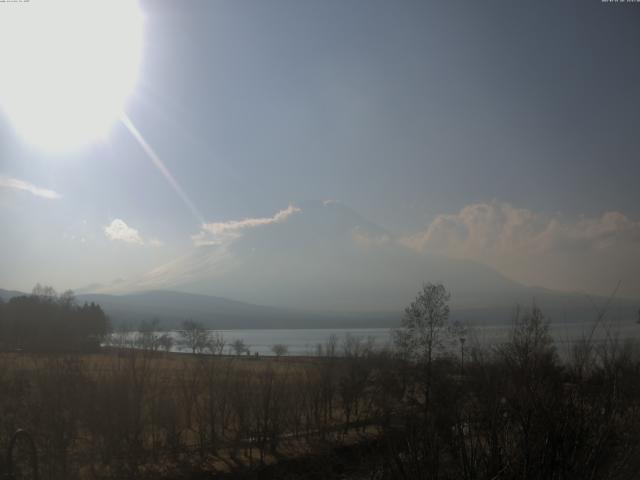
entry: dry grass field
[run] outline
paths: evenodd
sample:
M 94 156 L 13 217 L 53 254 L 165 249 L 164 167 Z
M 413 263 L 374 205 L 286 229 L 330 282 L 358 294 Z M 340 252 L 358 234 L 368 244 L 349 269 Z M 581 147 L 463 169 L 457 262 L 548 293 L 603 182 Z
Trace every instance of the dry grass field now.
M 0 418 L 0 446 L 6 445 L 12 431 L 23 427 L 35 437 L 44 478 L 85 478 L 158 477 L 194 469 L 212 472 L 228 472 L 317 452 L 335 444 L 351 444 L 370 437 L 373 431 L 362 426 L 366 414 L 360 405 L 349 407 L 346 417 L 337 392 L 345 370 L 345 359 L 335 358 L 214 356 L 156 352 L 132 349 L 110 349 L 99 353 L 70 355 L 64 354 L 6 353 L 0 354 L 0 384 L 4 393 L 0 406 L 6 414 Z M 362 403 L 356 394 L 352 402 Z

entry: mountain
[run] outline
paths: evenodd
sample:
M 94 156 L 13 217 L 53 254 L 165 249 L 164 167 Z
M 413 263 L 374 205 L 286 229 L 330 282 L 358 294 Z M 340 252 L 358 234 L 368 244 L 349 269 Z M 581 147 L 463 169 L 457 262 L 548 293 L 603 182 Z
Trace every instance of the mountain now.
M 102 293 L 139 294 L 150 291 L 166 291 L 153 296 L 157 303 L 167 290 L 237 299 L 258 306 L 265 325 L 273 323 L 266 318 L 280 318 L 280 324 L 297 324 L 326 326 L 342 321 L 398 319 L 403 309 L 415 296 L 423 282 L 442 282 L 452 294 L 451 301 L 453 316 L 471 322 L 505 321 L 511 318 L 515 304 L 529 305 L 535 300 L 554 320 L 573 321 L 593 318 L 596 314 L 594 303 L 601 306 L 605 299 L 591 299 L 582 294 L 558 292 L 525 286 L 509 279 L 489 267 L 472 261 L 418 253 L 402 244 L 393 234 L 362 217 L 350 208 L 338 202 L 304 202 L 268 218 L 219 223 L 199 237 L 201 244 L 187 254 L 136 279 L 102 289 Z M 618 317 L 631 318 L 637 310 L 637 303 L 618 299 L 611 308 Z M 270 317 L 269 308 L 281 310 Z M 251 309 L 234 305 L 248 314 Z
M 171 328 L 188 318 L 202 322 L 213 328 L 316 328 L 397 326 L 404 309 L 415 297 L 424 282 L 442 282 L 451 293 L 451 319 L 476 324 L 494 324 L 510 321 L 516 305 L 528 306 L 535 301 L 553 322 L 593 320 L 607 299 L 525 286 L 509 279 L 489 267 L 472 261 L 417 253 L 388 231 L 367 220 L 348 207 L 338 202 L 305 202 L 282 211 L 271 217 L 210 224 L 195 239 L 200 243 L 187 254 L 131 281 L 117 280 L 108 285 L 93 284 L 78 290 L 78 301 L 99 303 L 116 325 L 158 318 L 165 327 Z M 609 317 L 635 322 L 639 305 L 637 301 L 617 299 L 609 307 Z M 6 301 L 21 292 L 0 290 L 0 298 Z
M 390 233 L 368 221 L 341 203 L 307 202 L 284 222 L 276 222 L 248 229 L 232 241 L 198 246 L 190 253 L 150 272 L 135 281 L 122 284 L 109 292 L 124 292 L 166 289 L 234 298 L 253 303 L 309 310 L 334 311 L 396 311 L 413 298 L 424 281 L 443 282 L 454 294 L 454 301 L 461 305 L 478 305 L 484 295 L 498 292 L 502 295 L 520 290 L 521 286 L 485 266 L 473 262 L 419 254 L 395 241 Z
M 10 301 L 9 300 L 14 297 L 25 295 L 23 292 L 17 291 L 0 289 L 0 299 L 4 302 Z
M 143 321 L 158 319 L 162 328 L 177 328 L 184 319 L 192 319 L 214 329 L 263 328 L 312 328 L 319 325 L 328 328 L 335 328 L 343 326 L 360 327 L 392 326 L 398 318 L 391 318 L 383 314 L 374 315 L 364 314 L 357 315 L 310 312 L 256 305 L 220 297 L 171 291 L 148 291 L 122 295 L 94 294 L 84 294 L 76 296 L 79 303 L 94 302 L 102 306 L 111 319 L 115 326 L 122 324 L 136 325 Z
M 161 290 L 119 295 L 101 294 L 80 294 L 76 296 L 78 304 L 94 302 L 100 304 L 116 328 L 125 325 L 135 327 L 142 322 L 157 319 L 160 323 L 160 328 L 178 328 L 183 320 L 190 319 L 197 321 L 212 329 L 235 329 L 306 328 L 372 328 L 377 327 L 390 328 L 398 326 L 403 310 L 384 312 L 319 312 L 261 306 L 220 297 Z M 596 318 L 593 304 L 584 296 L 560 294 L 553 292 L 532 289 L 530 293 L 542 293 L 542 302 L 536 300 L 543 308 L 544 313 L 555 322 L 589 320 Z M 512 317 L 515 304 L 469 308 L 453 308 L 451 318 L 467 324 L 492 325 L 509 321 Z M 620 319 L 635 319 L 636 303 L 618 299 L 609 309 L 609 318 Z M 29 295 L 25 292 L 0 290 L 0 298 L 6 301 L 15 296 Z M 604 305 L 605 299 L 593 298 L 596 304 Z

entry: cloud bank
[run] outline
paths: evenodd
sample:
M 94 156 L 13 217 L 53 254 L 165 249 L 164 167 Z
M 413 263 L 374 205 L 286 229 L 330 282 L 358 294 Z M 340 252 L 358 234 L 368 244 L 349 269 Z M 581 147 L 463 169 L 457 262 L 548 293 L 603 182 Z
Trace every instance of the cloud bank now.
M 290 204 L 287 208 L 278 212 L 271 217 L 253 218 L 248 218 L 241 220 L 232 220 L 224 222 L 203 223 L 201 232 L 191 237 L 196 246 L 213 245 L 224 245 L 230 243 L 241 236 L 245 230 L 267 225 L 281 223 L 285 222 L 290 216 L 301 211 L 301 209 Z
M 14 178 L 0 176 L 0 187 L 5 188 L 25 191 L 42 198 L 49 199 L 57 199 L 62 198 L 60 194 L 52 190 L 36 186 L 28 182 Z
M 420 252 L 433 252 L 453 257 L 472 259 L 489 265 L 514 279 L 527 283 L 570 290 L 583 290 L 608 294 L 620 280 L 622 293 L 640 297 L 640 222 L 634 221 L 620 212 L 607 212 L 598 217 L 569 219 L 560 214 L 546 215 L 503 203 L 493 202 L 468 205 L 457 213 L 438 215 L 422 232 L 400 239 L 401 243 Z

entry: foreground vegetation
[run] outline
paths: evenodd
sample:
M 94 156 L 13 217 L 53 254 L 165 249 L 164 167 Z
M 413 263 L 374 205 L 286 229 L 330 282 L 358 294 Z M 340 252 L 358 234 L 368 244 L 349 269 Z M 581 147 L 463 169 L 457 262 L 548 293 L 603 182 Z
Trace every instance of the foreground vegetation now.
M 4 353 L 0 363 L 0 448 L 6 448 L 15 429 L 26 428 L 33 436 L 37 447 L 41 479 L 206 478 L 227 474 L 248 478 L 275 463 L 282 468 L 271 478 L 331 478 L 336 446 L 367 446 L 354 460 L 358 465 L 353 478 L 399 479 L 544 479 L 635 478 L 640 465 L 640 350 L 634 341 L 610 337 L 596 344 L 588 337 L 574 345 L 569 358 L 561 362 L 540 309 L 517 312 L 508 343 L 486 350 L 470 341 L 464 359 L 446 353 L 445 343 L 466 334 L 448 324 L 448 293 L 441 286 L 427 285 L 406 312 L 393 349 L 377 350 L 359 338 L 330 339 L 315 358 L 255 358 L 216 355 L 164 353 L 157 348 L 130 348 L 124 344 L 98 354 L 29 354 L 24 352 Z M 322 473 L 315 477 L 309 468 L 295 469 L 291 466 L 317 456 Z M 603 315 L 599 315 L 594 328 L 603 328 Z

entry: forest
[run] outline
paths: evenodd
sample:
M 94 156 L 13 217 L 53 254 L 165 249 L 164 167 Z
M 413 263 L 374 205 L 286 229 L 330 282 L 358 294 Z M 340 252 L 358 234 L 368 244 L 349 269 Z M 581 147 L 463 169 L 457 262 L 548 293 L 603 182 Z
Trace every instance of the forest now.
M 77 305 L 72 291 L 67 291 L 59 295 L 52 287 L 42 286 L 38 284 L 30 295 L 13 297 L 6 303 L 0 302 L 0 351 L 13 351 L 20 350 L 36 352 L 47 352 L 96 351 L 111 329 L 109 320 L 99 305 L 92 303 Z

